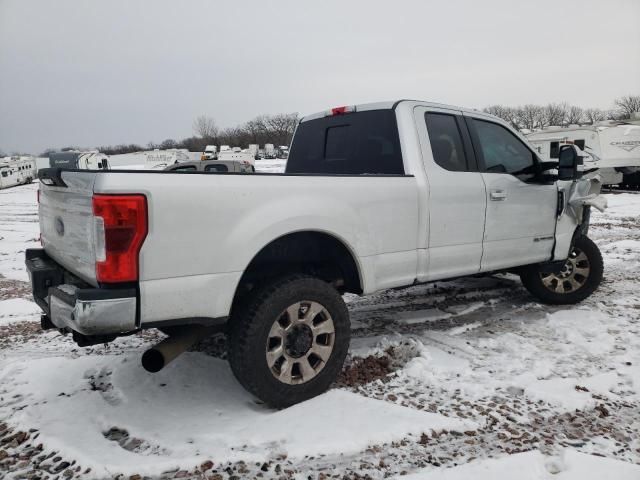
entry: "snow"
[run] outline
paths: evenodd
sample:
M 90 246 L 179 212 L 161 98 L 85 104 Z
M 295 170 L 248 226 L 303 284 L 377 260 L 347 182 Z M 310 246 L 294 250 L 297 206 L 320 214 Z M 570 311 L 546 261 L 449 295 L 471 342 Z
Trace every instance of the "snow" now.
M 39 247 L 39 230 L 36 199 L 37 183 L 0 190 L 0 274 L 7 278 L 28 281 L 28 276 L 24 267 L 24 249 Z
M 157 476 L 168 470 L 193 469 L 209 458 L 217 463 L 267 461 L 287 456 L 300 479 L 324 469 L 338 474 L 366 470 L 373 479 L 408 471 L 415 478 L 533 478 L 538 479 L 639 478 L 640 446 L 640 193 L 607 195 L 609 207 L 604 213 L 593 212 L 590 235 L 602 250 L 606 276 L 598 292 L 578 306 L 547 306 L 536 303 L 514 275 L 462 279 L 382 292 L 367 297 L 345 296 L 352 320 L 351 357 L 391 355 L 391 373 L 382 379 L 347 387 L 333 387 L 327 394 L 282 411 L 274 411 L 257 402 L 236 383 L 226 362 L 201 351 L 186 353 L 158 374 L 148 374 L 139 365 L 142 350 L 163 337 L 154 332 L 122 338 L 110 344 L 81 349 L 54 331 L 35 333 L 40 312 L 29 296 L 23 250 L 38 246 L 36 184 L 0 191 L 0 422 L 24 431 L 35 429 L 44 448 L 93 471 L 95 478 L 112 477 L 118 473 Z M 283 171 L 283 160 L 257 160 L 258 171 Z M 522 446 L 513 442 L 524 434 L 552 439 L 546 450 L 543 440 Z M 432 444 L 421 446 L 422 433 L 442 432 Z M 440 467 L 423 468 L 428 455 L 437 456 Z M 383 456 L 386 469 L 376 469 Z M 506 455 L 507 450 L 530 452 Z
M 12 298 L 14 299 L 0 300 L 0 326 L 27 321 L 34 321 L 39 320 L 41 313 L 41 309 L 32 301 L 20 298 Z
M 41 431 L 40 439 L 65 456 L 77 459 L 82 465 L 91 467 L 98 476 L 113 471 L 151 475 L 209 458 L 252 461 L 264 461 L 275 454 L 285 454 L 292 458 L 301 458 L 307 455 L 356 453 L 372 444 L 403 439 L 407 434 L 447 430 L 465 430 L 478 428 L 474 423 L 407 408 L 342 390 L 335 390 L 282 411 L 275 411 L 258 404 L 236 383 L 226 362 L 199 354 L 187 353 L 158 374 L 149 374 L 142 369 L 136 357 L 108 355 L 76 358 L 58 357 L 7 362 L 0 372 L 1 383 L 26 405 L 11 415 L 14 404 L 0 409 L 0 417 L 11 416 L 11 421 Z M 113 428 L 126 429 L 131 436 L 143 440 L 143 448 L 153 459 L 142 465 L 140 455 L 123 448 L 103 435 Z M 73 421 L 60 412 L 73 412 Z
M 497 459 L 488 459 L 473 461 L 465 465 L 440 471 L 428 470 L 401 477 L 406 480 L 495 480 L 499 479 L 538 480 L 637 480 L 640 476 L 640 466 L 606 458 L 581 453 L 571 449 L 567 449 L 557 456 L 551 457 L 546 456 L 537 451 L 533 451 L 511 455 Z

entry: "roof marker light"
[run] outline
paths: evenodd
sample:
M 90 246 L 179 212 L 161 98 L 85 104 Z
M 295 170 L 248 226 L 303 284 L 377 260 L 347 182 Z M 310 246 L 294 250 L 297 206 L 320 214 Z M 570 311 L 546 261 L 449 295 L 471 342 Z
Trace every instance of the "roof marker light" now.
M 338 106 L 340 107 L 335 107 L 330 110 L 327 112 L 327 116 L 335 116 L 344 114 L 348 113 L 352 113 L 356 111 L 356 107 L 354 106 Z

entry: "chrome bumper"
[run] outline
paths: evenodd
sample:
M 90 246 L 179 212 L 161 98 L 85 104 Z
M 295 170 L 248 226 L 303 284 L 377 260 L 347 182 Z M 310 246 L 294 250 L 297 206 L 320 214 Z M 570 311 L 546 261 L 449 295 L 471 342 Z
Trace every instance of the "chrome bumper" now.
M 56 327 L 71 330 L 87 336 L 117 334 L 126 333 L 136 329 L 136 297 L 128 295 L 136 292 L 128 291 L 89 289 L 79 289 L 73 285 L 64 284 L 49 289 L 49 316 L 51 321 Z
M 48 321 L 57 328 L 87 336 L 116 336 L 137 330 L 137 296 L 135 288 L 112 289 L 96 288 L 82 288 L 70 283 L 72 275 L 54 261 L 41 249 L 29 249 L 26 253 L 26 266 L 30 277 L 34 300 L 43 310 Z

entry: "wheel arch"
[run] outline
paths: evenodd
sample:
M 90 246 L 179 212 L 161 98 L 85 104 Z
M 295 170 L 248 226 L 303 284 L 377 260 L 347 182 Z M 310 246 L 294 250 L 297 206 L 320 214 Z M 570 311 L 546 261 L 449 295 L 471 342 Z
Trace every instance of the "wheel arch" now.
M 342 293 L 346 292 L 361 294 L 364 290 L 363 268 L 354 250 L 347 241 L 334 233 L 317 229 L 302 229 L 282 234 L 271 240 L 258 250 L 246 266 L 236 288 L 231 311 L 237 301 L 256 286 L 268 279 L 290 273 L 309 273 L 331 283 Z

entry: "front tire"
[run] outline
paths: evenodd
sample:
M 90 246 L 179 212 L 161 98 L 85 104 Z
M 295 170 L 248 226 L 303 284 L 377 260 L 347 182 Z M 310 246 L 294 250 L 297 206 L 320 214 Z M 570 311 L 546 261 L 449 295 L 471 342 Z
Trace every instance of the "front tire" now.
M 228 353 L 231 369 L 238 380 L 247 390 L 266 403 L 277 408 L 284 408 L 322 394 L 338 376 L 348 351 L 350 336 L 350 325 L 347 308 L 339 293 L 329 284 L 316 278 L 304 275 L 291 275 L 277 279 L 262 287 L 234 312 L 229 322 Z
M 578 236 L 575 241 L 568 259 L 560 272 L 551 273 L 545 272 L 542 265 L 534 265 L 526 267 L 519 273 L 523 284 L 528 291 L 542 302 L 549 304 L 575 304 L 585 299 L 593 293 L 599 286 L 603 277 L 603 262 L 601 254 L 596 244 L 586 236 Z

